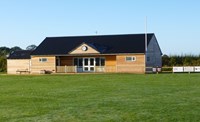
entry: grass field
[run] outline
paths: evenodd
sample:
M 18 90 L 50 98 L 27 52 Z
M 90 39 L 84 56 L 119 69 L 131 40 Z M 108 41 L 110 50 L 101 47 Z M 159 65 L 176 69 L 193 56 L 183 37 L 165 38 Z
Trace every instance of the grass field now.
M 200 120 L 200 74 L 170 74 L 148 75 L 122 74 L 81 74 L 77 75 L 60 75 L 22 76 L 0 75 L 0 122 L 80 122 L 84 121 L 97 122 L 95 121 L 104 122 L 126 122 L 139 121 L 146 122 L 144 121 L 161 122 L 169 122 L 173 121 L 188 122 L 195 122 Z

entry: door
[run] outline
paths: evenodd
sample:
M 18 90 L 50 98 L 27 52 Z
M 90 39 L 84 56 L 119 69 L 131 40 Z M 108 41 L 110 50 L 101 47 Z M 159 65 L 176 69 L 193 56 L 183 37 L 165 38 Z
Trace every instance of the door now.
M 94 72 L 95 70 L 95 58 L 83 58 L 83 72 Z

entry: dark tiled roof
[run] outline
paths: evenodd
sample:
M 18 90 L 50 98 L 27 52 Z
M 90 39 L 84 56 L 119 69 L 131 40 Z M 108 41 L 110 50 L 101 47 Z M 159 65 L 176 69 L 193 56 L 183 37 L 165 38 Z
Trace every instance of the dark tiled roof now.
M 15 51 L 10 54 L 8 58 L 9 59 L 30 59 L 31 57 L 30 58 L 31 52 L 34 52 L 31 50 L 22 50 L 20 51 Z
M 124 35 L 109 35 L 89 36 L 80 36 L 60 37 L 47 37 L 36 49 L 31 55 L 67 55 L 67 54 L 78 46 L 79 46 L 83 43 L 90 45 L 96 49 L 102 54 L 121 53 L 144 53 L 145 51 L 145 34 L 128 34 Z M 147 42 L 149 43 L 154 34 L 149 32 Z

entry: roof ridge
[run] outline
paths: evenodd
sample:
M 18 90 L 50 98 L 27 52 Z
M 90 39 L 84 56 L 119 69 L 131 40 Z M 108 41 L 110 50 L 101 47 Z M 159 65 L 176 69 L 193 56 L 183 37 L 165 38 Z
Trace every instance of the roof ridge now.
M 145 33 L 139 33 L 135 34 L 112 34 L 98 35 L 82 35 L 74 36 L 76 35 L 72 36 L 74 35 L 66 36 L 59 36 L 45 37 L 48 38 L 61 38 L 74 37 L 102 37 L 115 36 L 127 36 L 131 35 L 129 36 L 134 35 L 145 35 Z M 146 33 L 149 35 L 154 35 L 154 33 Z

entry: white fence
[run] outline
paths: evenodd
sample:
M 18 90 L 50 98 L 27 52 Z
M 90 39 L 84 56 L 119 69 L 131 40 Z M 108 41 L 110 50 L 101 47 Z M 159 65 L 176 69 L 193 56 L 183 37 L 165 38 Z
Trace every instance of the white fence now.
M 174 73 L 183 72 L 189 72 L 187 73 L 194 72 L 200 72 L 200 66 L 187 66 L 183 67 L 173 67 L 173 71 Z

